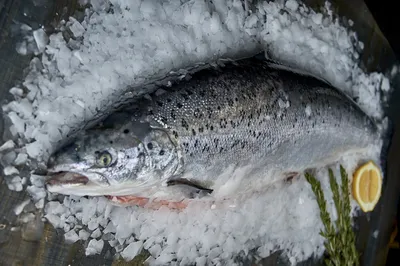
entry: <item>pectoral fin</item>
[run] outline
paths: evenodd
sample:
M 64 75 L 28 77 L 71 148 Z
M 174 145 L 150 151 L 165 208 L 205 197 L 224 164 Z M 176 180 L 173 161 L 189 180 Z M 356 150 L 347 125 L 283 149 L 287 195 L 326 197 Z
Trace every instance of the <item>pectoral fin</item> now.
M 210 194 L 214 191 L 212 189 L 206 188 L 202 186 L 195 182 L 191 181 L 187 179 L 181 178 L 175 178 L 167 181 L 167 185 L 169 186 L 180 185 L 185 185 L 201 191 L 202 191 L 206 192 Z

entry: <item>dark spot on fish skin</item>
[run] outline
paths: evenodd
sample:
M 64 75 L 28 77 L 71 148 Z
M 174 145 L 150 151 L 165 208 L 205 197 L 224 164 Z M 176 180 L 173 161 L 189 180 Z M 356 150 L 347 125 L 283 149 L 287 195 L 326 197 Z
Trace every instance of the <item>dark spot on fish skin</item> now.
M 127 159 L 130 159 L 130 157 L 131 156 L 127 155 Z
M 172 99 L 171 98 L 167 98 L 167 102 L 170 102 L 168 103 L 172 102 Z
M 108 142 L 111 144 L 113 144 L 113 141 L 111 140 Z
M 199 142 L 198 139 L 196 139 L 194 145 L 195 148 L 197 148 Z
M 236 146 L 238 146 L 236 145 L 240 143 L 240 141 L 239 140 L 235 140 L 233 144 L 231 145 L 231 149 L 232 149 Z
M 125 129 L 123 132 L 124 134 L 128 134 L 129 133 L 129 129 Z
M 215 128 L 211 125 L 210 128 L 211 131 Z
M 199 127 L 198 131 L 201 133 L 203 133 L 204 129 L 203 127 Z
M 163 116 L 161 118 L 161 122 L 165 124 L 167 123 L 167 118 Z
M 215 143 L 216 147 L 218 147 L 219 139 L 218 138 L 214 138 L 213 141 Z
M 216 109 L 221 110 L 221 107 L 219 106 L 216 107 L 218 108 Z
M 147 147 L 150 151 L 151 150 L 153 149 L 153 145 L 150 141 L 147 145 Z
M 159 107 L 162 107 L 163 105 L 163 103 L 159 101 L 156 102 Z
M 202 152 L 205 152 L 206 150 L 209 151 L 209 148 L 207 144 L 206 143 L 202 150 Z
M 160 150 L 159 155 L 161 156 L 165 154 L 165 151 L 164 150 Z
M 222 152 L 224 149 L 225 148 L 221 147 L 219 153 L 223 153 Z
M 192 152 L 188 155 L 191 157 L 193 157 L 193 153 Z
M 178 102 L 177 105 L 177 106 L 179 109 L 183 107 L 183 105 L 182 104 Z
M 182 127 L 183 127 L 187 130 L 189 130 L 189 126 L 185 119 L 182 119 L 181 122 Z
M 192 127 L 192 135 L 195 136 L 196 134 L 195 128 L 194 130 Z
M 235 97 L 235 101 L 238 102 L 239 101 L 237 97 Z
M 175 138 L 178 138 L 178 134 L 175 130 L 172 132 Z

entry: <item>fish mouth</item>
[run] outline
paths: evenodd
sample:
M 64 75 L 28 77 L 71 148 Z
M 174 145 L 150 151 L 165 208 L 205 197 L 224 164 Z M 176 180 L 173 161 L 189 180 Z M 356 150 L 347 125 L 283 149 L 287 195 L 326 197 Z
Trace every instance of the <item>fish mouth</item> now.
M 89 176 L 80 173 L 68 171 L 59 171 L 55 172 L 48 172 L 47 176 L 48 178 L 45 182 L 46 188 L 49 192 L 53 193 L 57 193 L 66 195 L 87 196 L 98 196 L 102 195 L 102 190 L 104 190 L 104 187 L 90 180 Z
M 87 176 L 80 174 L 72 172 L 61 171 L 61 172 L 52 173 L 50 174 L 50 178 L 46 180 L 46 185 L 49 186 L 54 186 L 73 185 L 84 185 L 88 184 L 89 180 Z
M 91 174 L 87 175 L 75 172 L 73 172 L 66 170 L 68 171 L 50 171 L 46 174 L 48 179 L 45 182 L 46 188 L 48 192 L 67 195 L 84 196 L 119 196 L 135 194 L 139 196 L 148 195 L 148 192 L 153 189 L 160 186 L 160 181 L 156 180 L 152 182 L 143 182 L 139 181 L 125 182 L 117 184 L 110 184 L 107 182 L 101 183 L 91 180 Z

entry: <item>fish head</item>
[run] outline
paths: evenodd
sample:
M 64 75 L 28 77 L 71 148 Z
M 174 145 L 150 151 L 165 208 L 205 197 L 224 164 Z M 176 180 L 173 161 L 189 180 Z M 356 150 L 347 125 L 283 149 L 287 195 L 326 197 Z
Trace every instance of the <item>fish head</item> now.
M 117 128 L 88 130 L 69 144 L 60 149 L 49 159 L 48 166 L 49 178 L 46 183 L 48 191 L 64 194 L 83 196 L 83 195 L 94 196 L 106 195 L 115 196 L 139 193 L 164 181 L 175 174 L 179 165 L 178 152 L 176 146 L 167 132 L 162 129 L 154 129 L 145 123 L 133 123 L 130 127 L 124 126 Z

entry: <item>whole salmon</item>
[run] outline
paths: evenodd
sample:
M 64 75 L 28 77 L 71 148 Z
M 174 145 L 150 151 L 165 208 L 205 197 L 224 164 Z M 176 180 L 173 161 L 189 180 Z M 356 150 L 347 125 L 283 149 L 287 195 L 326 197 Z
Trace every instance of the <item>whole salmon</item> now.
M 50 191 L 66 194 L 97 196 L 101 195 L 122 196 L 130 195 L 143 196 L 155 196 L 160 190 L 167 191 L 166 187 L 187 186 L 209 193 L 215 193 L 231 179 L 240 176 L 242 180 L 262 177 L 266 172 L 273 169 L 284 177 L 291 173 L 297 173 L 335 161 L 344 152 L 363 149 L 377 138 L 377 126 L 351 99 L 335 88 L 316 78 L 288 70 L 271 67 L 268 63 L 252 59 L 245 59 L 218 69 L 203 70 L 193 75 L 191 79 L 178 82 L 170 88 L 165 88 L 165 93 L 142 99 L 137 107 L 113 114 L 100 126 L 86 131 L 71 144 L 58 151 L 49 161 L 49 172 L 53 174 L 46 184 Z

